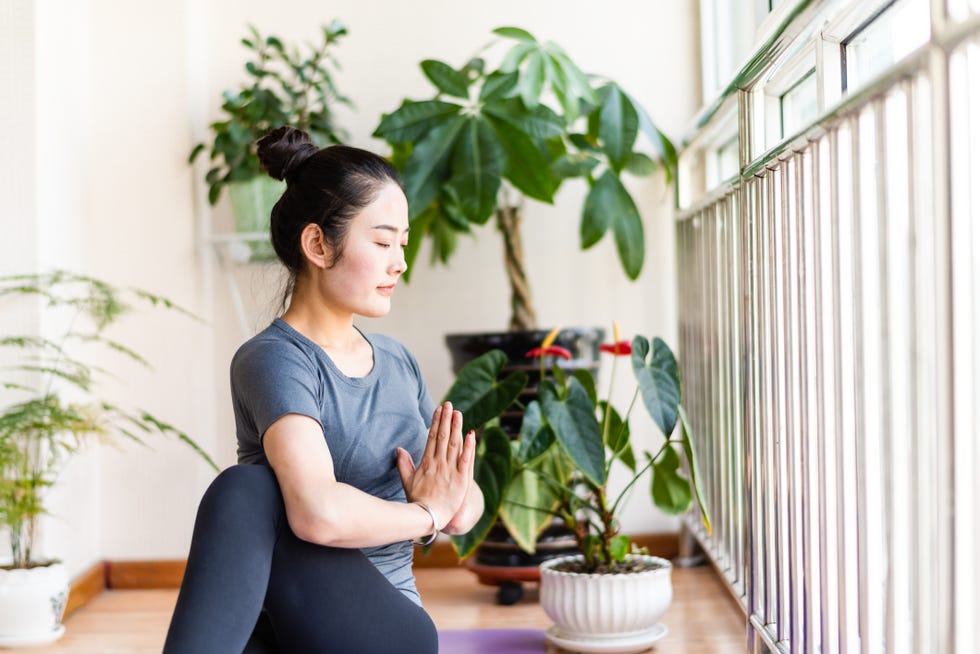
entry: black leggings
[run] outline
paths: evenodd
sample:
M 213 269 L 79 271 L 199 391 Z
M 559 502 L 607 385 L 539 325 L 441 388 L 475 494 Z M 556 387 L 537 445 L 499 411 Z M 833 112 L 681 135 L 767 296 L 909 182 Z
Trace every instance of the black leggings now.
M 236 465 L 220 473 L 206 492 L 199 507 L 186 570 L 164 648 L 164 654 L 201 654 L 285 652 L 295 654 L 306 652 L 356 654 L 435 654 L 438 650 L 436 629 L 426 612 L 394 587 L 359 550 L 324 547 L 298 539 L 289 528 L 278 483 L 270 467 L 263 465 Z

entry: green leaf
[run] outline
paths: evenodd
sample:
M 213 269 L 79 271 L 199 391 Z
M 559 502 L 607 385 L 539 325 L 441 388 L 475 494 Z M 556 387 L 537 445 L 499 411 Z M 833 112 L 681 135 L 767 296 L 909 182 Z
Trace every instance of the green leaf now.
M 647 155 L 639 152 L 632 152 L 625 166 L 626 171 L 637 176 L 646 176 L 655 172 L 657 168 L 656 162 Z
M 534 554 L 538 537 L 549 525 L 552 519 L 551 511 L 557 506 L 558 499 L 550 485 L 533 470 L 525 468 L 514 475 L 506 489 L 500 511 L 500 518 L 515 541 L 524 551 Z
M 700 476 L 699 469 L 695 452 L 688 418 L 683 407 L 679 405 L 678 410 L 682 428 L 682 440 L 689 469 L 691 473 L 692 481 L 703 524 L 710 536 L 713 530 L 712 525 L 704 497 L 703 484 Z
M 454 174 L 449 183 L 459 199 L 459 206 L 468 222 L 484 224 L 493 213 L 497 203 L 497 195 L 500 187 L 506 155 L 496 138 L 493 128 L 484 120 L 476 116 L 468 116 L 454 150 L 452 166 Z
M 618 174 L 629 160 L 638 132 L 638 115 L 632 104 L 615 84 L 610 83 L 600 89 L 601 106 L 599 117 L 599 136 L 603 150 L 608 157 L 612 168 Z
M 437 126 L 442 124 L 460 112 L 462 107 L 456 104 L 437 100 L 416 102 L 408 101 L 403 103 L 401 107 L 391 114 L 385 115 L 373 135 L 378 138 L 382 138 L 391 143 L 417 142 L 423 139 Z
M 434 59 L 423 60 L 420 65 L 424 74 L 441 92 L 467 100 L 469 96 L 468 79 L 461 73 L 445 63 Z
M 509 122 L 535 140 L 543 140 L 560 137 L 564 134 L 564 125 L 560 117 L 549 108 L 541 104 L 529 110 L 519 98 L 506 98 L 485 103 L 482 112 Z
M 649 342 L 643 336 L 636 336 L 632 343 L 631 363 L 645 407 L 664 435 L 669 438 L 673 432 L 677 421 L 681 392 L 678 366 L 672 352 L 665 342 L 658 337 L 653 340 L 652 354 L 647 362 L 647 357 L 651 350 Z
M 651 494 L 656 506 L 669 515 L 677 515 L 685 512 L 690 505 L 692 497 L 690 485 L 688 481 L 678 474 L 680 460 L 675 450 L 669 444 L 663 451 L 662 457 L 653 464 L 651 487 Z
M 492 33 L 507 38 L 516 39 L 520 41 L 530 42 L 534 43 L 536 41 L 535 37 L 525 30 L 515 27 L 499 27 L 492 30 Z
M 528 197 L 552 204 L 554 194 L 560 182 L 550 172 L 548 163 L 541 151 L 529 136 L 509 122 L 486 116 L 507 156 L 504 175 L 516 188 Z
M 598 397 L 595 378 L 593 374 L 589 370 L 583 369 L 575 369 L 572 376 L 579 382 L 587 393 L 593 405 L 597 405 L 598 401 Z
M 666 181 L 670 183 L 676 170 L 678 159 L 676 149 L 671 140 L 656 127 L 649 115 L 638 101 L 626 92 L 622 91 L 632 104 L 637 112 L 639 119 L 640 128 L 650 141 L 657 149 L 666 171 Z
M 506 73 L 499 71 L 493 71 L 485 80 L 481 88 L 479 95 L 479 100 L 485 102 L 499 99 L 505 97 L 516 87 L 519 77 L 517 71 Z
M 584 177 L 590 174 L 600 162 L 598 159 L 583 152 L 572 152 L 562 156 L 555 160 L 551 167 L 552 172 L 561 179 L 571 178 Z
M 585 202 L 580 228 L 581 244 L 583 249 L 591 247 L 598 242 L 608 229 L 612 227 L 621 264 L 630 279 L 636 279 L 642 269 L 645 248 L 642 222 L 633 199 L 620 180 L 612 171 L 607 169 L 591 188 Z
M 533 109 L 539 104 L 541 94 L 543 90 L 546 76 L 544 55 L 539 49 L 530 53 L 527 59 L 526 67 L 523 74 L 519 79 L 518 86 L 522 100 L 529 109 Z
M 555 435 L 548 425 L 543 422 L 540 405 L 538 401 L 533 401 L 526 407 L 521 425 L 517 457 L 520 462 L 525 463 L 532 461 L 548 450 L 555 440 Z
M 410 281 L 412 269 L 424 237 L 430 233 L 432 223 L 435 220 L 439 210 L 436 206 L 431 206 L 410 220 L 410 226 L 408 244 L 405 253 L 407 267 L 406 271 L 402 275 L 406 282 Z
M 620 415 L 613 406 L 604 401 L 600 405 L 604 425 L 608 419 L 608 426 L 605 436 L 605 445 L 613 454 L 614 458 L 618 459 L 624 463 L 632 472 L 636 473 L 636 462 L 630 441 L 630 430 L 628 422 L 624 422 Z M 608 418 L 604 413 L 609 412 Z
M 507 362 L 507 356 L 500 350 L 492 350 L 465 364 L 443 401 L 451 401 L 455 408 L 461 411 L 464 417 L 463 432 L 478 428 L 499 415 L 513 403 L 527 384 L 527 374 L 523 372 L 513 372 L 500 383 L 497 379 Z
M 507 52 L 503 59 L 499 70 L 505 73 L 509 73 L 517 71 L 522 61 L 532 52 L 537 50 L 536 43 L 525 41 L 520 41 Z
M 600 485 L 605 483 L 606 475 L 602 437 L 595 413 L 595 408 L 590 399 L 587 392 L 575 378 L 570 378 L 568 385 L 568 397 L 561 399 L 558 390 L 550 380 L 543 380 L 538 388 L 543 415 L 554 432 L 558 442 L 574 463 L 591 481 Z
M 455 145 L 455 141 L 461 130 L 465 121 L 463 117 L 454 115 L 434 129 L 415 146 L 405 165 L 403 172 L 406 196 L 409 204 L 409 214 L 411 218 L 425 210 L 438 195 L 449 174 L 450 157 Z
M 449 538 L 461 559 L 469 556 L 484 539 L 496 520 L 499 513 L 505 489 L 512 477 L 511 451 L 509 437 L 498 427 L 489 427 L 482 433 L 480 449 L 474 468 L 474 477 L 484 496 L 484 512 L 474 527 L 466 534 Z
M 610 552 L 613 560 L 620 562 L 624 561 L 630 549 L 630 540 L 628 536 L 620 534 L 610 539 Z

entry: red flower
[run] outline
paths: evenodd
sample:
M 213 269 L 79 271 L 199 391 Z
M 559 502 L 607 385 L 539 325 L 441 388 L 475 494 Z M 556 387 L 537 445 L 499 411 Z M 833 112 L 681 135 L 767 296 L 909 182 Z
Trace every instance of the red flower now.
M 572 358 L 572 354 L 568 349 L 558 346 L 549 346 L 547 347 L 538 347 L 527 352 L 525 356 L 529 358 L 534 358 L 548 356 L 554 356 L 569 360 Z
M 632 351 L 631 341 L 622 340 L 614 343 L 601 344 L 599 347 L 600 351 L 610 353 L 616 356 L 626 356 L 631 355 Z

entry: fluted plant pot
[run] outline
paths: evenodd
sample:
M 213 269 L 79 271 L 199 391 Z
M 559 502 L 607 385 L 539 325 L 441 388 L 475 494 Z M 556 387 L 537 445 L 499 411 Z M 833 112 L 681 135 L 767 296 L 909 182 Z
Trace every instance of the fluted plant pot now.
M 0 647 L 13 647 L 39 645 L 53 642 L 63 635 L 64 627 L 61 623 L 69 592 L 69 582 L 67 570 L 60 562 L 28 568 L 0 568 Z
M 660 621 L 672 601 L 671 563 L 665 559 L 646 555 L 629 555 L 628 561 L 646 564 L 649 568 L 642 571 L 614 573 L 591 573 L 562 571 L 563 565 L 583 562 L 581 554 L 544 561 L 540 566 L 540 605 L 555 624 L 546 631 L 547 638 L 559 647 L 576 652 L 641 652 L 668 633 Z

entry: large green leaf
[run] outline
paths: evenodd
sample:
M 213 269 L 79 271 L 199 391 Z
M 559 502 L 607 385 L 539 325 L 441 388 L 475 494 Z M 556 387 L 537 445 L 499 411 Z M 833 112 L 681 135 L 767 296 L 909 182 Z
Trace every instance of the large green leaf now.
M 601 430 L 596 417 L 595 408 L 587 392 L 575 377 L 568 380 L 568 395 L 562 399 L 558 390 L 551 380 L 543 380 L 538 388 L 543 415 L 554 432 L 557 440 L 576 466 L 580 470 L 592 481 L 597 484 L 604 484 L 606 479 L 605 460 L 605 450 L 602 440 Z
M 700 476 L 698 464 L 691 434 L 691 430 L 686 412 L 680 405 L 678 409 L 682 430 L 682 440 L 691 476 L 695 494 L 704 526 L 710 535 L 713 530 L 712 525 L 704 497 L 703 484 Z
M 630 279 L 636 279 L 642 269 L 645 250 L 642 221 L 632 197 L 612 170 L 607 169 L 593 185 L 586 198 L 580 226 L 581 245 L 583 249 L 591 247 L 600 240 L 607 230 L 612 227 L 620 262 Z
M 441 92 L 467 100 L 469 96 L 468 81 L 464 75 L 444 62 L 432 59 L 421 61 L 420 66 L 426 76 Z
M 527 374 L 523 372 L 513 372 L 502 381 L 497 379 L 508 359 L 501 350 L 492 350 L 466 364 L 460 371 L 456 380 L 444 399 L 453 403 L 454 407 L 463 413 L 464 421 L 463 429 L 464 433 L 470 429 L 478 428 L 499 415 L 511 405 L 527 384 Z
M 455 115 L 449 117 L 432 131 L 415 146 L 405 165 L 403 176 L 409 207 L 409 214 L 412 218 L 425 210 L 438 195 L 448 175 L 450 159 L 457 138 L 465 121 L 463 117 Z
M 500 511 L 500 518 L 510 534 L 521 548 L 529 553 L 534 553 L 538 537 L 550 523 L 552 518 L 551 512 L 557 506 L 558 498 L 550 485 L 538 474 L 533 470 L 525 468 L 515 474 L 506 488 Z M 554 473 L 544 463 L 543 472 L 553 477 Z
M 633 105 L 615 84 L 610 83 L 600 88 L 601 107 L 599 117 L 599 135 L 602 147 L 609 160 L 611 167 L 619 174 L 629 161 L 638 132 L 638 115 Z
M 543 422 L 540 403 L 533 401 L 526 407 L 521 425 L 517 458 L 521 463 L 527 463 L 537 458 L 549 448 L 555 440 L 555 435 L 548 425 Z
M 470 555 L 480 542 L 482 542 L 497 519 L 503 498 L 504 491 L 512 476 L 511 450 L 509 438 L 499 427 L 489 427 L 482 434 L 479 454 L 475 463 L 474 477 L 484 496 L 484 512 L 474 527 L 466 534 L 449 538 L 461 559 Z
M 542 140 L 563 136 L 565 130 L 561 118 L 545 105 L 539 105 L 529 110 L 519 98 L 504 98 L 485 103 L 483 107 L 483 112 L 509 122 L 520 129 L 533 139 Z
M 668 437 L 673 433 L 678 416 L 681 392 L 678 366 L 672 352 L 665 342 L 658 337 L 653 340 L 652 355 L 647 359 L 651 351 L 649 342 L 643 336 L 635 336 L 632 345 L 631 362 L 645 407 L 664 435 Z
M 506 155 L 497 140 L 493 128 L 478 116 L 468 116 L 455 146 L 452 163 L 453 176 L 449 183 L 459 199 L 459 206 L 468 222 L 482 224 L 492 215 L 497 203 L 497 195 L 500 187 Z
M 531 52 L 527 58 L 526 67 L 518 82 L 518 86 L 521 98 L 529 109 L 533 109 L 539 105 L 541 95 L 546 81 L 545 60 L 545 54 L 539 49 Z
M 666 172 L 666 181 L 670 183 L 676 170 L 678 159 L 676 149 L 670 139 L 659 130 L 641 104 L 628 93 L 622 91 L 636 109 L 638 115 L 640 128 L 657 150 Z
M 461 111 L 462 107 L 457 104 L 436 100 L 415 102 L 411 101 L 405 101 L 400 108 L 390 114 L 385 115 L 373 135 L 392 143 L 416 142 L 422 139 L 436 127 Z
M 690 505 L 692 497 L 690 483 L 678 473 L 680 461 L 676 451 L 671 446 L 667 446 L 661 458 L 653 464 L 651 487 L 651 494 L 656 506 L 669 515 L 677 515 L 685 512 Z
M 504 175 L 516 188 L 527 196 L 543 202 L 551 203 L 560 182 L 550 171 L 547 159 L 531 138 L 524 132 L 509 122 L 488 115 L 487 119 L 507 154 L 507 161 Z

